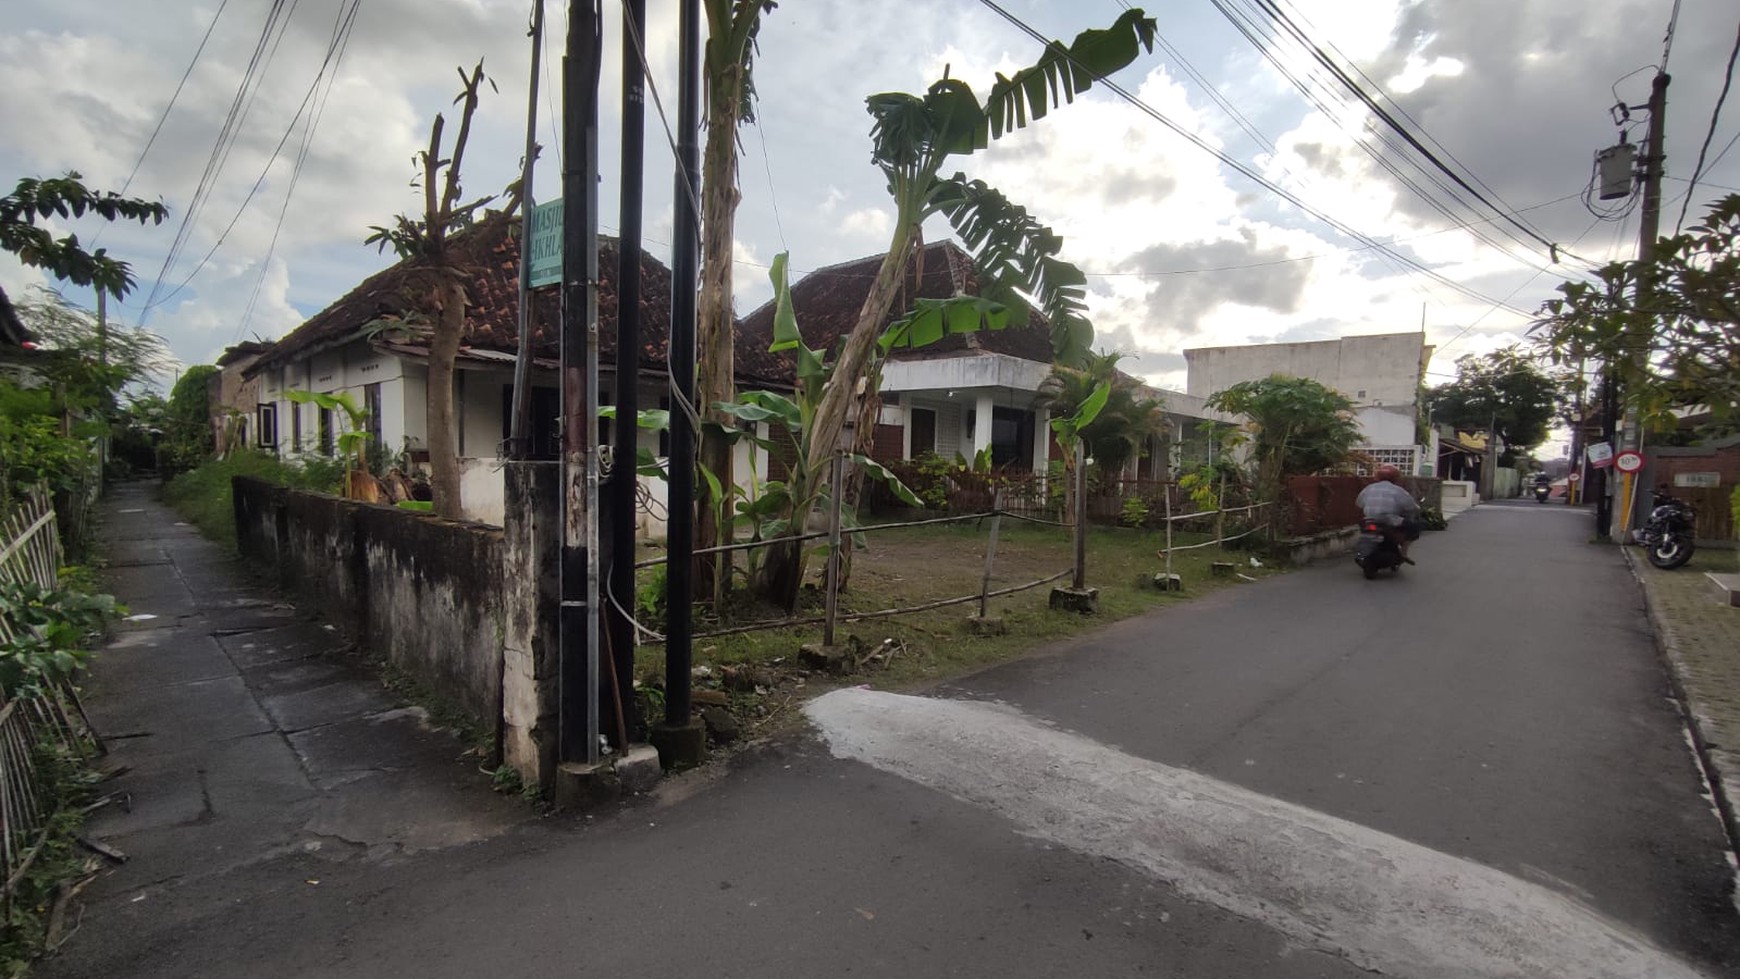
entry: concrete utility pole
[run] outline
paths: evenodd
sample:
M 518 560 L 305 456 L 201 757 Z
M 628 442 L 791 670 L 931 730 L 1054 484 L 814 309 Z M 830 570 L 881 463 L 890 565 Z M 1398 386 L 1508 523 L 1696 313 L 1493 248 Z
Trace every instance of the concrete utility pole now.
M 1655 278 L 1651 266 L 1655 256 L 1661 205 L 1661 187 L 1665 158 L 1664 138 L 1666 97 L 1670 76 L 1664 71 L 1658 71 L 1653 78 L 1648 108 L 1649 115 L 1647 137 L 1643 153 L 1641 220 L 1638 259 L 1642 274 L 1639 278 L 1635 303 L 1653 325 L 1649 333 L 1653 336 Z M 1639 411 L 1634 397 L 1627 393 L 1626 397 L 1623 445 L 1615 445 L 1616 449 L 1640 450 L 1643 446 Z M 1616 514 L 1611 523 L 1612 538 L 1622 542 L 1631 525 L 1638 494 L 1634 493 L 1626 512 Z M 1632 355 L 1634 371 L 1641 371 L 1647 367 L 1647 351 L 1640 349 Z M 1609 480 L 1610 492 L 1623 498 L 1621 487 L 1632 478 Z
M 594 764 L 599 757 L 598 460 L 593 441 L 593 421 L 597 416 L 598 343 L 597 312 L 597 101 L 601 60 L 601 14 L 598 1 L 570 0 L 569 28 L 563 65 L 564 118 L 562 323 L 561 336 L 563 546 L 561 555 L 559 756 L 563 762 Z

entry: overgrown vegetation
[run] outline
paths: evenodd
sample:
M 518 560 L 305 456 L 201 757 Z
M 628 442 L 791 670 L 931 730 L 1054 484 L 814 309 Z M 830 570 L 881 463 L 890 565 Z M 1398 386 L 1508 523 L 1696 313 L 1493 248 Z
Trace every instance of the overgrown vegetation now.
M 233 544 L 235 540 L 232 481 L 234 476 L 250 476 L 278 485 L 329 493 L 337 493 L 344 479 L 344 462 L 335 459 L 311 458 L 302 462 L 287 462 L 272 455 L 254 450 L 244 450 L 220 460 L 210 460 L 173 478 L 164 487 L 164 499 L 209 538 Z
M 67 936 L 65 920 L 54 921 L 55 905 L 64 903 L 81 881 L 95 873 L 100 863 L 79 844 L 78 835 L 84 821 L 84 807 L 90 803 L 99 777 L 73 753 L 57 745 L 42 744 L 33 749 L 39 797 L 50 815 L 38 854 L 14 886 L 11 918 L 0 931 L 0 975 L 17 978 L 27 974 L 30 964 Z
M 67 588 L 45 588 L 31 581 L 0 583 L 0 614 L 14 635 L 0 643 L 0 688 L 10 697 L 33 697 L 41 695 L 48 684 L 72 682 L 88 665 L 88 647 L 109 621 L 124 611 L 111 596 L 90 594 Z

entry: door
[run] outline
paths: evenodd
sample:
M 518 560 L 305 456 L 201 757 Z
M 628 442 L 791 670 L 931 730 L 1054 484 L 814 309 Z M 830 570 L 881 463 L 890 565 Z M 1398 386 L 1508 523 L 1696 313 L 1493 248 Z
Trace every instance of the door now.
M 935 451 L 936 441 L 936 412 L 932 409 L 915 407 L 910 409 L 909 417 L 910 437 L 910 445 L 909 458 L 916 458 L 923 454 Z

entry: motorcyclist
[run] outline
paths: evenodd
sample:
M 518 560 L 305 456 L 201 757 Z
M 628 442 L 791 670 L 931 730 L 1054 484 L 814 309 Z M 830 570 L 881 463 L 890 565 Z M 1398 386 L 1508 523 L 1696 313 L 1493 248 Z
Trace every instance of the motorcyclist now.
M 1403 561 L 1410 565 L 1416 563 L 1407 555 L 1410 544 L 1419 538 L 1421 532 L 1420 505 L 1401 484 L 1401 472 L 1395 465 L 1383 464 L 1375 472 L 1376 480 L 1362 490 L 1356 500 L 1366 519 L 1379 521 L 1390 525 Z

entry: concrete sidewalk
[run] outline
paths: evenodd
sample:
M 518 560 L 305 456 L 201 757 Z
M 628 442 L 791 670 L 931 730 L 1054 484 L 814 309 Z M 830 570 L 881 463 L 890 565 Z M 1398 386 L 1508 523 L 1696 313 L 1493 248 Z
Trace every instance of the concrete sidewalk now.
M 327 859 L 381 861 L 414 852 L 461 845 L 498 835 L 530 815 L 527 806 L 492 792 L 476 758 L 450 732 L 430 726 L 423 710 L 398 704 L 334 629 L 255 588 L 239 560 L 205 539 L 155 499 L 154 486 L 121 485 L 105 503 L 102 538 L 108 559 L 105 583 L 133 614 L 96 656 L 85 706 L 111 751 L 105 765 L 129 769 L 104 789 L 130 798 L 93 813 L 86 832 L 130 857 L 87 890 L 88 918 L 165 939 L 175 920 L 237 899 L 225 877 L 290 854 Z M 76 975 L 77 942 L 46 972 Z
M 1644 592 L 1659 647 L 1673 675 L 1676 696 L 1681 700 L 1718 807 L 1727 826 L 1731 844 L 1740 850 L 1740 610 L 1726 606 L 1706 572 L 1730 573 L 1736 566 L 1736 552 L 1724 549 L 1702 549 L 1681 569 L 1666 571 L 1651 566 L 1639 548 L 1622 549 Z

